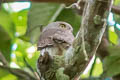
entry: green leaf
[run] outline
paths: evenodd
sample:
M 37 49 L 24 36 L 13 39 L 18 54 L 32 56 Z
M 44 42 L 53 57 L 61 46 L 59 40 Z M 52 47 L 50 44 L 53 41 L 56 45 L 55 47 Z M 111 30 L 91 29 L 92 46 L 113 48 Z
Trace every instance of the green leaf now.
M 0 69 L 0 78 L 1 78 L 9 74 L 9 72 L 8 71 L 1 68 Z
M 10 57 L 11 49 L 11 39 L 7 32 L 3 29 L 4 28 L 0 26 L 0 50 L 8 61 L 10 61 Z
M 120 5 L 120 0 L 115 0 L 114 3 L 114 5 Z
M 72 25 L 73 29 L 74 27 L 73 31 L 74 29 L 73 34 L 74 32 L 75 36 L 78 31 L 80 26 L 81 19 L 81 16 L 80 16 L 77 14 L 71 9 L 64 9 L 57 18 L 56 21 L 63 21 L 67 22 Z
M 24 9 L 24 10 L 17 12 L 15 12 L 11 13 L 12 18 L 16 26 L 16 33 L 17 31 L 20 35 L 24 35 L 26 31 L 27 25 L 27 19 L 28 9 Z
M 4 68 L 0 68 L 0 80 L 17 80 L 17 77 L 13 75 L 7 70 Z
M 114 14 L 114 18 L 115 22 L 116 22 L 120 24 L 120 15 L 116 14 Z
M 14 37 L 15 31 L 15 27 L 13 21 L 12 23 L 12 19 L 11 19 L 9 14 L 2 8 L 0 10 L 0 50 L 8 61 L 10 61 L 10 57 L 11 49 L 12 40 Z
M 109 26 L 109 30 L 108 30 L 110 43 L 111 42 L 114 44 L 118 44 L 118 38 L 117 34 L 113 31 L 114 27 L 113 26 Z
M 109 56 L 108 56 L 104 59 L 103 68 L 106 73 L 105 72 L 105 76 L 110 77 L 114 76 L 118 74 L 120 74 L 120 47 L 116 46 L 117 47 L 113 46 L 110 46 L 108 49 L 108 50 L 110 54 Z
M 32 43 L 36 42 L 40 34 L 40 29 L 39 25 L 42 25 L 40 24 L 45 25 L 46 25 L 51 22 L 54 21 L 59 14 L 62 10 L 64 6 L 59 4 L 51 3 L 32 3 L 31 8 L 28 15 L 28 26 L 26 35 L 30 37 L 31 42 L 34 42 Z M 36 27 L 37 26 L 39 27 Z
M 115 22 L 119 23 L 120 25 L 120 15 L 116 14 L 114 14 L 114 18 Z M 119 6 L 120 4 L 120 0 L 116 0 L 114 1 L 114 5 L 115 5 Z
M 0 25 L 4 28 L 7 33 L 8 31 L 8 35 L 12 38 L 14 38 L 15 32 L 15 26 L 8 12 L 7 13 L 4 9 L 0 9 Z
M 39 56 L 40 53 L 39 52 L 35 52 L 35 54 L 34 52 L 31 58 L 27 57 L 27 61 L 31 67 L 35 70 L 36 70 L 36 66 L 37 60 Z
M 13 57 L 12 60 L 13 61 L 19 66 L 22 68 L 26 67 L 25 66 L 24 61 L 24 56 L 26 58 L 29 53 L 27 53 L 27 47 L 28 49 L 31 45 L 32 46 L 29 42 L 26 42 L 22 40 L 18 39 L 17 38 L 15 42 L 17 45 L 17 49 L 13 52 L 16 56 L 15 60 Z
M 92 76 L 99 77 L 102 73 L 103 72 L 102 67 L 102 63 L 97 61 L 100 59 L 98 58 L 97 58 L 95 66 L 93 72 Z
M 0 80 L 17 80 L 19 79 L 15 76 L 11 74 L 8 74 L 8 75 L 1 78 Z

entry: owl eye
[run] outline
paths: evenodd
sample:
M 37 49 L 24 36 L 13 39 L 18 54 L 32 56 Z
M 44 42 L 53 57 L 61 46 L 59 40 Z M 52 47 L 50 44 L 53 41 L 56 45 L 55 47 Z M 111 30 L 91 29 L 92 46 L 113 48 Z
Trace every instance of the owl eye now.
M 62 28 L 66 28 L 66 25 L 64 24 L 60 24 L 61 29 Z

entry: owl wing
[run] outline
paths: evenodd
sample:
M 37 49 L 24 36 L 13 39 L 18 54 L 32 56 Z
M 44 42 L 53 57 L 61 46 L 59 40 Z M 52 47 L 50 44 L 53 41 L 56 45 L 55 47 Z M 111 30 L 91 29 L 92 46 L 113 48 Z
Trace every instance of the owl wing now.
M 71 45 L 74 39 L 74 34 L 73 36 L 72 32 L 65 30 L 60 30 L 56 32 L 53 36 L 53 40 L 57 42 L 58 43 L 66 43 Z
M 41 34 L 39 38 L 37 46 L 38 48 L 38 50 L 40 50 L 46 47 L 50 47 L 54 45 L 53 36 L 56 32 L 58 30 L 56 29 L 48 29 L 43 32 Z
M 38 45 L 38 50 L 40 50 L 46 47 L 49 47 L 54 46 L 55 43 L 65 43 L 72 44 L 73 40 L 74 40 L 74 36 L 73 36 L 72 32 L 66 30 L 60 29 L 47 29 L 46 31 L 42 32 L 39 39 L 38 43 L 37 47 Z

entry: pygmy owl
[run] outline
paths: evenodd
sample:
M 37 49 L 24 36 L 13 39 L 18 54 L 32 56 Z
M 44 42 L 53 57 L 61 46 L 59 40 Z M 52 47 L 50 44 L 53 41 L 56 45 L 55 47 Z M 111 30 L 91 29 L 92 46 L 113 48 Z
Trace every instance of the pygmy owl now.
M 65 22 L 59 21 L 55 22 L 53 22 L 49 24 L 45 27 L 41 33 L 40 38 L 39 38 L 37 46 L 38 50 L 40 50 L 40 57 L 38 59 L 37 63 L 37 67 L 41 74 L 43 74 L 49 69 L 50 65 L 51 62 L 55 55 L 60 55 L 58 56 L 64 55 L 64 54 L 66 51 L 71 45 L 74 39 L 74 37 L 73 32 L 72 34 L 73 29 L 71 25 Z

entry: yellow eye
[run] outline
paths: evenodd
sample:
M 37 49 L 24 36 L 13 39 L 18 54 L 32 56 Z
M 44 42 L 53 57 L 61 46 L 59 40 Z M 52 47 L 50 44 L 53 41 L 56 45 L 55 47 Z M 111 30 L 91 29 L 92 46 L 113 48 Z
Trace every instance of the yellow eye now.
M 60 24 L 61 29 L 62 28 L 66 28 L 66 25 L 64 24 Z

